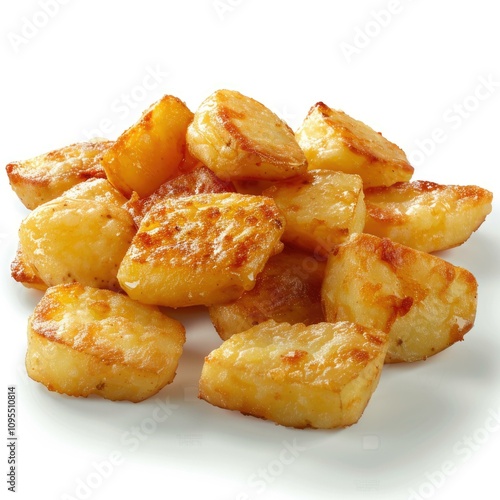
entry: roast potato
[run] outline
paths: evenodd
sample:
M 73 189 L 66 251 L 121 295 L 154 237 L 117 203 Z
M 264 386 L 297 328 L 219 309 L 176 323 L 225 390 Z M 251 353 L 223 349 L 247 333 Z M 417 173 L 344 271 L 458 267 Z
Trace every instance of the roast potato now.
M 483 222 L 492 209 L 493 194 L 488 190 L 475 186 L 442 185 L 427 181 L 399 182 L 389 187 L 373 187 L 365 190 L 366 215 L 365 232 L 381 237 L 387 237 L 395 241 L 419 250 L 431 253 L 455 247 L 466 241 Z
M 456 342 L 462 340 L 474 323 L 477 304 L 477 281 L 471 273 L 436 256 L 410 248 L 387 239 L 365 234 L 357 234 L 336 248 L 329 256 L 322 289 L 322 298 L 327 321 L 349 321 L 376 328 L 389 333 L 389 344 L 386 362 L 411 362 L 425 359 L 445 349 Z
M 160 312 L 158 308 L 137 303 L 123 294 L 73 283 L 49 288 L 35 309 L 29 320 L 26 365 L 28 375 L 34 380 L 43 384 L 50 390 L 69 395 L 86 397 L 93 394 L 112 400 L 127 400 L 138 402 L 148 398 L 173 381 L 185 339 L 185 328 L 177 321 Z
M 22 221 L 19 230 L 19 254 L 12 267 L 13 277 L 28 286 L 40 288 L 78 281 L 84 285 L 120 290 L 117 278 L 118 267 L 131 242 L 136 230 L 131 215 L 122 207 L 126 199 L 104 179 L 93 179 L 75 186 L 59 197 L 36 208 Z
M 329 323 L 323 322 L 312 325 L 280 323 L 269 320 L 241 333 L 232 336 L 206 357 L 199 385 L 199 397 L 213 405 L 270 420 L 282 425 L 300 428 L 329 428 L 349 426 L 359 420 L 378 383 L 387 349 L 387 333 L 347 322 Z
M 338 244 L 344 241 L 349 235 L 363 230 L 365 223 L 365 207 L 362 181 L 360 176 L 325 170 L 312 170 L 306 175 L 288 180 L 277 182 L 270 188 L 264 190 L 263 195 L 272 197 L 285 217 L 286 225 L 282 240 L 317 255 L 326 255 Z
M 321 101 L 311 108 L 308 114 L 296 133 L 297 140 L 305 154 L 310 169 L 316 169 L 320 168 L 341 171 L 362 176 L 364 187 L 390 185 L 400 181 L 410 181 L 414 170 L 402 149 L 364 123 L 351 117 L 342 111 L 332 109 Z
M 193 118 L 193 114 L 182 100 L 170 95 L 166 95 L 147 109 L 139 120 L 121 135 L 103 157 L 102 163 L 109 181 L 128 198 L 134 190 L 141 197 L 148 196 L 167 180 L 174 177 L 180 173 L 180 166 L 185 158 L 186 143 L 185 139 L 187 127 Z
M 244 292 L 242 296 L 230 303 L 211 306 L 209 310 L 211 320 L 217 332 L 222 339 L 226 340 L 232 335 L 248 329 L 262 322 L 272 319 L 278 322 L 313 324 L 324 320 L 321 302 L 321 288 L 326 263 L 324 259 L 318 259 L 305 252 L 291 248 L 285 248 L 282 252 L 270 258 L 262 271 L 257 277 L 255 287 L 251 290 Z
M 209 168 L 203 166 L 199 166 L 164 183 L 150 195 L 141 199 L 138 194 L 134 192 L 131 197 L 125 205 L 125 207 L 132 216 L 137 227 L 139 227 L 144 216 L 150 208 L 160 201 L 165 198 L 175 198 L 179 197 L 205 193 L 228 192 L 234 192 L 234 186 L 229 182 L 220 180 Z
M 294 136 L 293 132 L 287 124 L 261 103 L 236 91 L 222 89 L 213 93 L 203 102 L 194 114 L 194 118 L 187 131 L 187 142 L 190 153 L 215 172 L 217 176 L 224 180 L 267 179 L 274 180 L 286 178 L 303 173 L 308 169 L 306 159 Z
M 105 178 L 106 174 L 100 163 L 103 153 L 110 148 L 113 142 L 105 140 L 95 140 L 90 142 L 76 143 L 27 160 L 9 163 L 6 167 L 7 174 L 12 188 L 22 202 L 28 209 L 32 209 L 63 194 L 66 190 L 83 181 L 93 178 Z
M 173 307 L 197 305 L 210 305 L 234 300 L 246 290 L 253 288 L 257 275 L 263 268 L 269 257 L 281 251 L 283 247 L 280 238 L 284 229 L 284 219 L 271 198 L 233 193 L 212 193 L 164 199 L 154 205 L 144 218 L 119 268 L 118 277 L 120 284 L 130 297 L 144 303 Z

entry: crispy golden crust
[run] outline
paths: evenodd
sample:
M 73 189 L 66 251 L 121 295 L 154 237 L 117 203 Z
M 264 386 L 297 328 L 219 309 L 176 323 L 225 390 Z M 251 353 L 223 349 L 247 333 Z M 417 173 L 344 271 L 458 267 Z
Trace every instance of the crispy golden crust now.
M 261 103 L 236 91 L 220 90 L 215 92 L 204 101 L 196 112 L 193 121 L 188 128 L 187 141 L 190 153 L 224 180 L 281 179 L 304 173 L 308 167 L 304 154 L 296 142 L 293 132 L 287 124 Z
M 408 173 L 413 173 L 413 168 L 408 164 L 405 153 L 397 145 L 390 143 L 384 138 L 380 132 L 376 132 L 375 137 L 372 129 L 362 122 L 351 117 L 342 111 L 333 110 L 320 101 L 316 106 L 327 123 L 332 127 L 337 130 L 341 137 L 342 142 L 354 153 L 364 157 L 371 163 L 379 161 L 390 161 Z
M 394 242 L 388 239 L 359 233 L 333 251 L 329 258 L 322 289 L 322 297 L 326 319 L 330 321 L 350 321 L 389 332 L 389 347 L 386 362 L 414 361 L 424 359 L 441 351 L 464 337 L 474 324 L 477 301 L 477 283 L 473 275 L 465 269 L 453 265 L 437 257 Z
M 286 227 L 283 236 L 283 241 L 318 255 L 326 255 L 338 244 L 344 241 L 351 234 L 362 231 L 365 223 L 365 209 L 362 179 L 356 175 L 319 169 L 310 171 L 305 175 L 278 182 L 264 191 L 263 195 L 272 197 L 286 218 Z
M 365 187 L 394 184 L 396 182 L 410 180 L 414 169 L 409 163 L 404 152 L 396 145 L 362 122 L 351 117 L 342 111 L 332 109 L 320 101 L 311 108 L 303 123 L 296 132 L 297 139 L 306 156 L 310 169 L 323 168 L 361 175 Z
M 257 274 L 262 270 L 268 258 L 282 250 L 280 239 L 284 229 L 284 218 L 270 198 L 232 193 L 197 194 L 176 199 L 168 198 L 158 203 L 147 213 L 119 269 L 118 278 L 123 289 L 132 297 L 142 302 L 174 307 L 194 305 L 209 305 L 233 300 L 254 286 Z
M 270 320 L 241 333 L 234 335 L 206 357 L 200 381 L 200 397 L 213 405 L 274 421 L 278 424 L 300 428 L 308 427 L 329 428 L 351 425 L 360 418 L 379 380 L 387 347 L 387 335 L 380 331 L 345 322 L 331 323 L 319 323 L 312 325 L 278 323 Z
M 181 163 L 184 169 L 188 169 L 192 162 L 186 158 L 185 151 L 186 144 L 185 139 L 187 127 L 193 118 L 193 114 L 181 100 L 174 96 L 166 95 L 144 112 L 140 120 L 122 134 L 110 150 L 104 155 L 102 163 L 109 181 L 128 198 L 134 192 L 138 193 L 141 198 L 147 196 L 156 190 L 163 183 L 179 174 Z
M 114 400 L 127 400 L 138 402 L 151 396 L 173 380 L 185 339 L 184 328 L 180 323 L 161 313 L 157 308 L 140 304 L 123 295 L 114 292 L 87 287 L 74 283 L 49 288 L 37 306 L 29 321 L 26 363 L 29 376 L 51 390 L 73 396 L 86 397 L 93 394 Z
M 270 258 L 262 271 L 257 277 L 255 287 L 251 290 L 244 292 L 242 296 L 235 301 L 227 304 L 211 306 L 209 309 L 210 317 L 221 339 L 226 340 L 232 335 L 248 329 L 269 319 L 279 322 L 313 324 L 324 320 L 321 303 L 321 286 L 324 274 L 325 260 L 319 260 L 304 252 L 286 247 L 281 253 Z
M 434 252 L 457 246 L 466 241 L 474 231 L 478 229 L 492 209 L 493 194 L 488 190 L 475 186 L 442 185 L 427 181 L 416 181 L 395 184 L 389 187 L 373 187 L 365 190 L 365 199 L 367 214 L 365 232 L 381 237 L 388 237 L 392 240 L 425 252 Z
M 182 174 L 163 184 L 150 195 L 141 199 L 137 193 L 132 193 L 130 200 L 124 205 L 132 216 L 137 227 L 139 227 L 144 215 L 156 204 L 167 198 L 176 198 L 180 197 L 206 193 L 235 192 L 232 182 L 223 181 L 216 176 L 211 170 L 203 166 L 199 166 L 187 173 Z
M 85 285 L 120 290 L 116 275 L 121 261 L 131 242 L 136 230 L 132 218 L 122 205 L 126 200 L 104 179 L 95 179 L 76 185 L 61 196 L 34 209 L 22 222 L 19 231 L 19 247 L 22 253 L 23 274 L 17 263 L 14 267 L 13 278 L 26 284 L 35 283 L 39 289 L 41 282 L 48 286 L 77 281 Z
M 88 179 L 95 178 L 105 178 L 105 172 L 100 162 L 103 154 L 112 146 L 113 141 L 98 141 L 77 143 L 50 152 L 25 161 L 9 163 L 5 168 L 12 188 L 25 206 L 29 209 L 33 209 L 40 205 L 57 197 L 73 186 Z

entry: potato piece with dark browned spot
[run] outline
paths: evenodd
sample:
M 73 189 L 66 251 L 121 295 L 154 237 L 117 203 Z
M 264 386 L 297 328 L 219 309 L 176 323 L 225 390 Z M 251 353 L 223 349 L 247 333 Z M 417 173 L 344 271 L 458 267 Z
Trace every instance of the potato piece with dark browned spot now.
M 312 324 L 324 321 L 321 302 L 321 288 L 326 263 L 324 259 L 319 260 L 311 255 L 302 251 L 286 247 L 281 253 L 270 258 L 262 271 L 257 277 L 255 287 L 251 290 L 244 292 L 241 297 L 230 303 L 211 306 L 209 309 L 210 317 L 221 339 L 226 340 L 232 335 L 248 329 L 255 325 L 271 319 L 279 322 Z
M 365 190 L 365 201 L 367 214 L 364 232 L 381 237 L 387 237 L 397 242 L 425 252 L 434 252 L 458 246 L 467 240 L 474 231 L 478 229 L 492 209 L 493 193 L 477 186 L 442 185 L 427 181 L 400 182 L 388 187 L 373 187 Z
M 37 288 L 52 286 L 63 283 L 79 282 L 85 285 L 120 290 L 116 275 L 122 259 L 129 246 L 136 231 L 131 215 L 122 207 L 126 200 L 106 179 L 95 179 L 76 185 L 61 196 L 36 208 L 22 221 L 19 231 L 19 254 L 11 269 L 13 277 L 28 286 L 33 285 Z
M 360 233 L 336 248 L 329 257 L 322 289 L 322 298 L 327 321 L 350 321 L 389 332 L 389 345 L 386 362 L 418 361 L 438 353 L 463 338 L 474 324 L 477 302 L 477 281 L 469 271 L 453 265 L 438 257 L 394 242 L 388 239 Z
M 346 322 L 330 323 L 323 322 L 312 325 L 280 323 L 269 320 L 246 331 L 234 335 L 206 357 L 199 385 L 199 397 L 216 406 L 271 420 L 282 425 L 300 428 L 332 428 L 352 425 L 358 421 L 378 384 L 387 348 L 387 334 L 381 331 Z
M 128 198 L 135 191 L 142 197 L 147 196 L 156 190 L 163 183 L 179 174 L 181 168 L 188 168 L 185 164 L 186 130 L 193 117 L 193 113 L 188 108 L 185 103 L 176 97 L 170 95 L 166 95 L 147 109 L 139 120 L 121 135 L 116 142 L 103 157 L 102 163 L 110 182 Z M 194 163 L 189 159 L 188 164 Z
M 138 402 L 152 396 L 165 386 L 173 381 L 185 339 L 185 328 L 177 321 L 163 314 L 158 308 L 137 303 L 123 294 L 84 286 L 74 283 L 49 288 L 35 309 L 29 321 L 26 367 L 30 377 L 46 386 L 49 390 L 73 396 L 97 395 L 112 400 L 127 400 Z
M 361 232 L 365 224 L 365 209 L 363 189 L 363 184 L 360 176 L 325 170 L 313 170 L 303 176 L 279 182 L 264 191 L 263 195 L 273 198 L 286 219 L 286 227 L 282 238 L 284 242 L 301 248 L 317 255 L 326 255 L 338 244 L 344 241 L 353 233 Z
M 166 198 L 154 205 L 144 218 L 135 237 L 120 266 L 118 278 L 123 289 L 133 298 L 141 302 L 173 307 L 222 303 L 236 299 L 246 290 L 253 288 L 257 275 L 263 268 L 269 257 L 281 251 L 283 247 L 280 238 L 283 232 L 285 221 L 272 199 L 261 196 L 244 195 L 236 193 L 214 193 L 175 198 Z
M 187 131 L 187 142 L 190 153 L 213 171 L 222 179 L 231 181 L 250 179 L 275 180 L 287 178 L 304 173 L 307 169 L 307 161 L 295 138 L 294 133 L 286 123 L 261 103 L 236 91 L 222 89 L 213 93 L 203 102 L 195 113 L 194 118 Z
M 26 207 L 32 209 L 59 196 L 75 185 L 88 179 L 107 177 L 100 163 L 103 154 L 113 145 L 113 141 L 101 140 L 77 143 L 38 156 L 28 160 L 9 163 L 6 167 L 7 174 L 12 188 Z
M 400 148 L 364 123 L 351 117 L 342 111 L 331 109 L 325 104 L 320 102 L 311 108 L 307 116 L 296 133 L 297 140 L 305 154 L 310 169 L 326 169 L 340 171 L 351 174 L 357 174 L 361 176 L 365 187 L 385 185 L 390 185 L 400 181 L 410 181 L 414 170 L 405 154 Z
M 134 192 L 131 197 L 125 205 L 125 207 L 133 217 L 137 227 L 139 227 L 144 215 L 157 203 L 166 198 L 176 198 L 180 197 L 206 193 L 231 192 L 235 191 L 234 186 L 229 182 L 220 180 L 209 168 L 203 166 L 199 166 L 187 173 L 178 176 L 164 183 L 160 187 L 147 197 L 140 198 L 138 194 Z

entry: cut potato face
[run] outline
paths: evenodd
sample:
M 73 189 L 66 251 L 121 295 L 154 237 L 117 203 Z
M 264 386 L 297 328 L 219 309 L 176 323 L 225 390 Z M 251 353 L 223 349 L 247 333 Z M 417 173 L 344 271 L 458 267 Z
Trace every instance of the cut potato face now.
M 474 231 L 478 229 L 492 209 L 493 194 L 485 189 L 475 186 L 442 185 L 426 181 L 404 182 L 388 187 L 378 187 L 365 190 L 365 198 L 367 213 L 365 232 L 381 237 L 387 237 L 397 242 L 425 252 L 434 252 L 458 246 L 467 240 Z
M 150 195 L 141 199 L 137 193 L 133 193 L 130 199 L 124 206 L 132 216 L 138 228 L 144 216 L 151 207 L 165 198 L 176 198 L 180 197 L 206 193 L 234 192 L 234 187 L 231 182 L 222 181 L 207 167 L 201 166 L 194 169 L 188 173 L 182 174 L 163 184 Z
M 330 428 L 348 426 L 359 420 L 378 383 L 387 349 L 387 335 L 380 331 L 345 322 L 331 323 L 320 323 L 312 325 L 278 323 L 270 320 L 241 333 L 234 335 L 206 357 L 199 385 L 200 397 L 213 405 L 270 420 L 282 425 L 296 427 Z
M 322 290 L 322 298 L 327 321 L 350 321 L 389 332 L 389 345 L 386 362 L 418 361 L 433 355 L 461 340 L 472 327 L 475 319 L 477 300 L 477 283 L 473 275 L 465 269 L 453 265 L 440 258 L 391 241 L 366 234 L 358 234 L 333 251 L 328 260 Z
M 233 193 L 213 193 L 196 195 L 174 199 L 165 199 L 158 203 L 146 214 L 136 235 L 120 266 L 118 277 L 120 284 L 129 296 L 141 302 L 172 307 L 196 305 L 210 305 L 234 300 L 246 290 L 253 288 L 257 275 L 263 268 L 269 257 L 281 251 L 283 247 L 280 238 L 284 229 L 284 218 L 270 198 Z
M 365 224 L 365 207 L 362 181 L 360 176 L 325 170 L 313 170 L 306 175 L 277 183 L 264 191 L 263 195 L 272 197 L 286 218 L 286 227 L 283 237 L 283 241 L 318 255 L 326 255 L 338 244 L 342 242 L 353 233 L 361 232 Z
M 88 179 L 106 177 L 104 170 L 100 163 L 103 154 L 112 146 L 113 141 L 97 140 L 96 141 L 73 144 L 38 156 L 29 160 L 10 163 L 6 167 L 7 174 L 12 188 L 22 202 L 28 209 L 32 209 L 59 196 L 75 185 Z
M 275 180 L 287 178 L 303 173 L 308 169 L 306 159 L 294 136 L 293 132 L 286 123 L 261 103 L 236 91 L 228 90 L 220 90 L 215 92 L 204 101 L 196 112 L 187 132 L 187 142 L 190 153 L 213 171 L 220 178 L 226 180 L 246 180 L 259 179 Z
M 140 120 L 122 134 L 113 146 L 103 157 L 103 165 L 109 181 L 128 198 L 134 192 L 138 193 L 140 197 L 148 196 L 169 179 L 179 174 L 179 168 L 185 157 L 185 138 L 187 128 L 194 115 L 181 100 L 173 96 L 167 95 L 151 106 L 143 115 Z
M 398 146 L 389 141 L 380 134 L 364 123 L 353 118 L 341 111 L 334 110 L 320 102 L 311 108 L 306 118 L 296 133 L 297 140 L 305 154 L 310 169 L 326 169 L 340 171 L 347 173 L 360 175 L 363 180 L 364 187 L 392 185 L 397 182 L 410 180 L 414 169 L 409 163 L 405 154 Z
M 87 287 L 74 283 L 49 288 L 37 306 L 29 321 L 26 366 L 30 377 L 46 386 L 49 390 L 73 396 L 97 395 L 112 400 L 127 400 L 139 402 L 155 394 L 166 385 L 173 381 L 185 339 L 185 331 L 180 323 L 162 313 L 155 307 L 140 304 L 119 293 Z
M 136 230 L 132 218 L 122 205 L 127 200 L 104 179 L 98 179 L 79 184 L 61 196 L 36 208 L 22 222 L 19 231 L 19 247 L 21 258 L 21 264 L 13 263 L 13 277 L 29 286 L 30 281 L 25 277 L 32 273 L 31 283 L 39 284 L 40 280 L 46 287 L 64 283 L 79 282 L 85 285 L 120 290 L 116 275 L 119 265 L 132 240 Z
M 262 271 L 257 277 L 255 287 L 251 290 L 244 292 L 242 296 L 236 300 L 227 304 L 215 305 L 209 308 L 210 316 L 216 330 L 222 339 L 226 340 L 232 335 L 246 330 L 262 322 L 272 319 L 278 322 L 313 324 L 324 321 L 321 303 L 321 288 L 326 262 L 322 260 L 318 260 L 304 252 L 286 247 L 281 253 L 270 258 Z

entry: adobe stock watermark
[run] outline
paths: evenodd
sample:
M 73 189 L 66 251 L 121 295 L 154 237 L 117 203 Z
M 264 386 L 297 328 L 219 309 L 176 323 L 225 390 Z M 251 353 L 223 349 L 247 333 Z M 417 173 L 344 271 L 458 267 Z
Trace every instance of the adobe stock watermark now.
M 118 467 L 120 467 L 126 460 L 126 452 L 132 453 L 137 451 L 141 446 L 145 442 L 157 431 L 159 425 L 167 420 L 179 407 L 178 405 L 171 403 L 168 397 L 163 400 L 159 397 L 154 399 L 155 405 L 150 416 L 143 419 L 138 425 L 132 426 L 122 434 L 120 440 L 121 448 L 111 451 L 106 458 L 100 461 L 94 461 L 90 464 L 92 470 L 83 476 L 76 478 L 74 488 L 71 494 L 65 493 L 61 495 L 60 500 L 83 500 L 90 499 L 96 490 L 100 488 L 104 482 L 110 478 Z
M 385 30 L 390 26 L 394 18 L 400 14 L 405 10 L 405 5 L 410 3 L 414 0 L 389 0 L 384 8 L 377 10 L 371 10 L 369 19 L 354 28 L 354 33 L 349 41 L 344 41 L 340 42 L 339 47 L 344 57 L 348 63 L 351 63 L 354 57 L 359 55 L 372 44 L 373 40 L 379 36 Z
M 21 17 L 20 22 L 20 26 L 17 31 L 12 31 L 6 34 L 11 47 L 15 54 L 28 44 L 59 14 L 61 7 L 66 5 L 73 0 L 39 0 L 37 3 L 39 8 L 30 15 Z
M 433 128 L 427 136 L 414 140 L 415 148 L 408 153 L 408 159 L 411 164 L 416 167 L 421 166 L 431 156 L 436 152 L 437 148 L 449 139 L 452 132 L 458 130 L 481 107 L 483 103 L 491 98 L 497 91 L 500 86 L 500 81 L 494 75 L 490 74 L 487 76 L 478 76 L 474 88 L 457 102 L 445 109 L 441 115 L 441 124 Z
M 147 100 L 149 95 L 169 78 L 172 73 L 162 68 L 157 63 L 154 67 L 148 66 L 145 68 L 144 73 L 139 82 L 127 91 L 122 93 L 110 103 L 108 115 L 99 120 L 98 124 L 94 127 L 83 131 L 84 140 L 89 140 L 98 137 L 104 137 L 109 138 L 111 134 L 121 133 L 123 130 L 116 130 L 116 122 L 127 118 L 132 112 L 138 108 L 144 108 L 145 101 Z
M 223 21 L 228 13 L 232 13 L 238 7 L 242 4 L 244 0 L 212 0 L 212 6 L 220 20 Z
M 416 488 L 409 489 L 407 500 L 425 500 L 433 497 L 446 483 L 448 478 L 456 474 L 491 437 L 491 435 L 500 431 L 500 407 L 497 409 L 490 409 L 486 418 L 483 424 L 470 434 L 462 436 L 452 447 L 453 454 L 453 458 L 443 462 L 438 469 L 425 473 L 425 480 Z
M 291 443 L 286 440 L 282 442 L 282 447 L 277 456 L 255 472 L 250 475 L 247 480 L 247 490 L 239 492 L 236 496 L 236 500 L 249 500 L 264 493 L 270 484 L 274 483 L 278 477 L 282 475 L 288 466 L 290 466 L 307 448 L 299 445 L 294 438 Z

